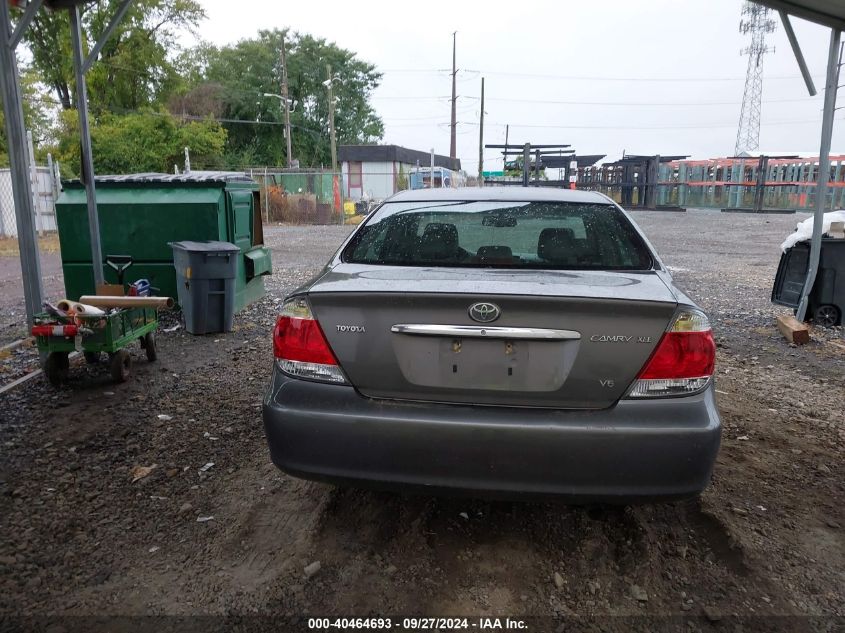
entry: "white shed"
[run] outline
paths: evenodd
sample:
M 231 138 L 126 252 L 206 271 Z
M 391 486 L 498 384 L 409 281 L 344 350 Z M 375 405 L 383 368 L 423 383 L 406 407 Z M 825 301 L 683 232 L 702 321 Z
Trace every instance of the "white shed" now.
M 343 195 L 345 199 L 356 201 L 366 198 L 373 200 L 381 200 L 401 190 L 409 188 L 409 179 L 412 170 L 418 167 L 430 167 L 431 159 L 430 152 L 418 151 L 395 145 L 341 145 L 338 150 L 338 158 L 341 163 Z M 457 171 L 460 170 L 460 160 L 435 154 L 434 158 L 435 166 Z

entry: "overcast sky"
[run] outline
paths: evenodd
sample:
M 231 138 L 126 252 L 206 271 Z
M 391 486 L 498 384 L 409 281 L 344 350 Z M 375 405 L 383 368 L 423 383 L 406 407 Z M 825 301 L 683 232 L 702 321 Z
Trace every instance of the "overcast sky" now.
M 417 3 L 371 1 L 272 3 L 249 0 L 204 0 L 208 16 L 200 36 L 219 45 L 253 36 L 259 28 L 285 27 L 331 40 L 377 66 L 385 76 L 372 101 L 385 123 L 385 143 L 449 154 L 451 37 L 457 30 L 458 88 L 458 156 L 469 174 L 477 173 L 480 78 L 486 76 L 485 143 L 504 143 L 506 123 L 510 125 L 509 142 L 569 143 L 581 154 L 607 154 L 613 160 L 623 153 L 688 154 L 699 159 L 733 154 L 747 60 L 739 55 L 748 40 L 738 30 L 742 3 L 738 0 L 616 0 L 570 1 Z M 794 19 L 795 29 L 820 93 L 809 98 L 781 24 L 768 40 L 774 51 L 765 58 L 760 150 L 771 152 L 818 152 L 825 67 L 830 31 L 810 23 Z M 484 150 L 485 169 L 501 169 L 501 156 L 494 150 Z M 837 120 L 832 149 L 845 148 L 843 126 Z

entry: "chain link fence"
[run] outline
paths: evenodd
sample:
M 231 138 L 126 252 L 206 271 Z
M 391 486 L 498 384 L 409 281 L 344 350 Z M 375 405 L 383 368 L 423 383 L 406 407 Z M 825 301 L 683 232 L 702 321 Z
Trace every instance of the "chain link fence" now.
M 243 169 L 259 184 L 261 209 L 265 222 L 300 224 L 344 224 L 343 201 L 341 190 L 341 182 L 342 178 L 341 173 L 321 170 L 287 170 L 265 167 Z
M 44 166 L 34 165 L 29 170 L 29 183 L 32 190 L 36 228 L 39 234 L 57 231 L 55 205 L 60 188 L 59 181 L 52 165 Z M 11 170 L 7 168 L 0 168 L 0 238 L 16 238 L 18 234 L 17 220 L 13 192 Z
M 28 332 L 24 294 L 23 274 L 20 261 L 19 232 L 11 172 L 9 168 L 0 168 L 0 386 L 21 376 L 37 366 L 38 356 L 30 353 L 28 346 L 6 347 L 25 338 Z M 32 190 L 34 224 L 38 234 L 37 245 L 44 298 L 54 300 L 63 294 L 57 230 L 55 204 L 60 188 L 55 164 L 33 165 L 28 169 L 28 183 Z
M 430 188 L 432 184 L 429 168 L 413 168 L 408 171 L 374 171 L 367 169 L 356 172 L 313 169 L 285 169 L 265 167 L 247 167 L 236 169 L 249 175 L 259 184 L 261 208 L 265 222 L 300 224 L 334 224 L 357 223 L 383 200 L 402 190 Z M 463 186 L 466 182 L 452 171 L 435 168 L 433 187 L 438 188 Z

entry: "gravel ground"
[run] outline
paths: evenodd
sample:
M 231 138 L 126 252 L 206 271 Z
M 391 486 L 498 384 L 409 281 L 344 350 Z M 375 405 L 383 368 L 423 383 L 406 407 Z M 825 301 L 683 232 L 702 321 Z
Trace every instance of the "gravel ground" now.
M 273 250 L 275 274 L 268 280 L 269 296 L 237 316 L 234 333 L 194 338 L 181 331 L 159 335 L 159 362 L 148 364 L 136 349 L 132 380 L 116 387 L 102 367 L 73 366 L 71 386 L 57 391 L 36 380 L 0 399 L 0 615 L 47 614 L 379 615 L 405 613 L 431 615 L 676 616 L 681 630 L 717 630 L 743 616 L 751 629 L 833 630 L 845 616 L 845 488 L 843 477 L 845 358 L 843 329 L 815 333 L 811 344 L 791 348 L 775 330 L 769 292 L 779 256 L 778 244 L 802 216 L 756 216 L 693 212 L 635 214 L 681 285 L 711 313 L 718 343 L 717 391 L 724 424 L 723 443 L 712 485 L 698 501 L 619 508 L 580 508 L 551 503 L 512 503 L 380 493 L 305 482 L 283 475 L 269 462 L 258 407 L 271 364 L 270 332 L 279 300 L 320 268 L 346 234 L 346 227 L 268 227 L 264 232 Z M 602 630 L 629 628 L 619 620 L 609 620 Z
M 27 335 L 26 326 L 26 317 L 21 279 L 20 259 L 16 253 L 11 255 L 0 255 L 0 347 Z M 60 255 L 56 253 L 46 253 L 42 252 L 40 256 L 43 288 L 45 297 L 52 301 L 63 297 L 64 289 Z
M 28 335 L 19 255 L 15 254 L 4 255 L 0 256 L 0 387 L 35 370 L 39 367 L 37 355 L 29 340 L 22 346 L 9 347 Z M 64 290 L 60 256 L 58 253 L 41 252 L 42 283 L 46 299 L 54 302 L 63 297 Z

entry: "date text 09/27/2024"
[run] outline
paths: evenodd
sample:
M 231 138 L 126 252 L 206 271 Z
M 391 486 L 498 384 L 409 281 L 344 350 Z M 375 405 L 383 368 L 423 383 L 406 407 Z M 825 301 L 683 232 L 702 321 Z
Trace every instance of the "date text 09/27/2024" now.
M 476 630 L 481 631 L 504 630 L 527 630 L 528 626 L 525 620 L 510 618 L 487 617 L 469 618 L 421 617 L 408 617 L 400 619 L 372 617 L 370 618 L 309 618 L 307 624 L 309 630 L 396 630 L 403 631 L 426 630 Z

